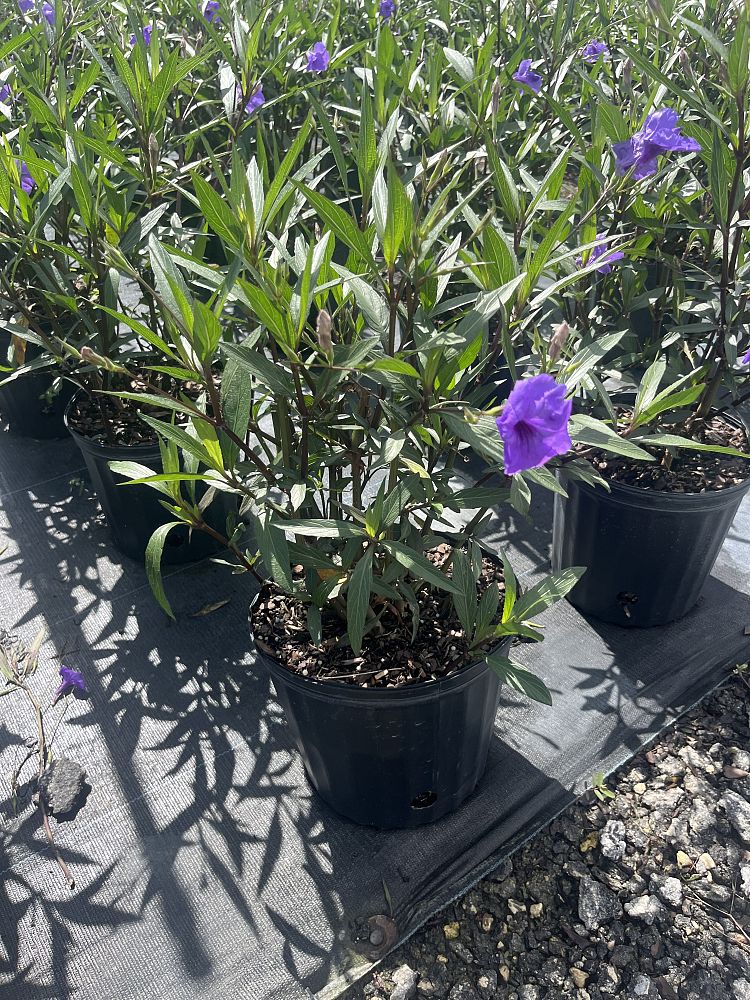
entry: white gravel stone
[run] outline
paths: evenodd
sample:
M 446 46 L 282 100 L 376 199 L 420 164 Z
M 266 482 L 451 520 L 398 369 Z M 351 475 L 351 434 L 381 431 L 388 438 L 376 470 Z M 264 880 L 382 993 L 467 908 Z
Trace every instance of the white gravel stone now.
M 601 831 L 599 841 L 602 853 L 607 858 L 615 862 L 619 861 L 624 857 L 626 850 L 626 841 L 625 837 L 626 829 L 623 821 L 615 819 L 609 819 Z

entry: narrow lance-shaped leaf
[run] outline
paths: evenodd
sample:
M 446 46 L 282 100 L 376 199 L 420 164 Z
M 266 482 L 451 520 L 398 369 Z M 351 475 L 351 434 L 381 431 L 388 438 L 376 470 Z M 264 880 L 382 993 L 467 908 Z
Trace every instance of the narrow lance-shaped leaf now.
M 347 630 L 350 643 L 355 656 L 360 654 L 370 600 L 373 578 L 373 549 L 371 545 L 358 561 L 353 572 L 346 591 L 347 623 Z

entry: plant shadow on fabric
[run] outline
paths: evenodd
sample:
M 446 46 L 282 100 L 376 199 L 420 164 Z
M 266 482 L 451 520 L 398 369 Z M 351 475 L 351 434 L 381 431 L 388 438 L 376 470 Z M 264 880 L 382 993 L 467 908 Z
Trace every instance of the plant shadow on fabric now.
M 89 924 L 110 935 L 129 922 L 160 920 L 187 978 L 199 980 L 217 970 L 201 924 L 201 894 L 223 894 L 230 903 L 223 908 L 261 949 L 269 920 L 287 942 L 285 955 L 293 975 L 323 984 L 328 978 L 330 942 L 311 940 L 295 922 L 295 909 L 274 898 L 273 883 L 288 856 L 304 857 L 301 879 L 313 882 L 331 927 L 341 921 L 330 878 L 336 862 L 319 813 L 306 799 L 286 794 L 298 783 L 280 714 L 270 696 L 268 679 L 247 662 L 248 635 L 245 625 L 250 586 L 228 588 L 223 572 L 204 564 L 186 568 L 166 580 L 182 621 L 171 628 L 154 603 L 139 564 L 106 552 L 106 530 L 90 530 L 98 513 L 88 492 L 69 485 L 80 473 L 75 470 L 5 497 L 3 535 L 12 542 L 2 559 L 6 589 L 28 594 L 7 624 L 21 636 L 42 618 L 52 639 L 42 654 L 54 674 L 60 661 L 73 664 L 85 674 L 91 695 L 58 738 L 57 753 L 73 742 L 93 789 L 74 831 L 61 825 L 58 838 L 61 852 L 78 877 L 74 896 L 55 883 L 35 816 L 22 812 L 10 825 L 3 848 L 12 874 L 5 884 L 5 909 L 14 915 L 15 938 L 9 948 L 9 966 L 16 977 L 17 996 L 67 998 L 76 991 L 68 983 L 68 956 L 74 942 Z M 37 989 L 32 946 L 23 929 L 29 919 L 46 926 L 52 945 L 53 992 Z M 10 718 L 11 741 L 23 739 L 21 710 Z M 208 610 L 231 592 L 230 604 Z

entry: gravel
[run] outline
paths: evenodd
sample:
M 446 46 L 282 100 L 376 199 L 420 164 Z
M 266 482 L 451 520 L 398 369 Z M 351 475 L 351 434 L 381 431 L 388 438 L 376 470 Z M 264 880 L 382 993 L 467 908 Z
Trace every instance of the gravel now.
M 607 1000 L 750 1000 L 750 691 L 744 676 L 737 675 L 607 781 L 614 798 L 583 797 L 471 891 L 436 917 L 379 965 L 368 981 L 349 988 L 348 1000 Z

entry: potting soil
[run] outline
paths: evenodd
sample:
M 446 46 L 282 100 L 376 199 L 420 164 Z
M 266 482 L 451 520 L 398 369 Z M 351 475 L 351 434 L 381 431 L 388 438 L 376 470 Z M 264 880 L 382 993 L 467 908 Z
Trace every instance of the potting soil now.
M 152 598 L 142 566 L 114 551 L 73 442 L 33 442 L 0 436 L 0 625 L 28 644 L 41 626 L 48 634 L 32 684 L 48 705 L 62 664 L 82 672 L 90 694 L 57 704 L 46 717 L 55 755 L 77 760 L 87 772 L 88 799 L 76 817 L 53 824 L 59 848 L 77 880 L 69 890 L 48 848 L 28 783 L 18 789 L 17 816 L 12 810 L 8 783 L 35 734 L 34 713 L 21 693 L 0 698 L 0 749 L 4 787 L 0 895 L 0 995 L 11 1000 L 197 1000 L 332 997 L 386 951 L 483 876 L 593 783 L 595 774 L 611 772 L 750 655 L 750 501 L 741 508 L 700 603 L 682 622 L 660 629 L 636 631 L 586 621 L 565 602 L 543 616 L 547 641 L 519 647 L 513 655 L 544 678 L 554 697 L 552 709 L 505 692 L 497 718 L 487 771 L 476 792 L 456 814 L 418 831 L 386 832 L 355 826 L 332 813 L 310 790 L 266 674 L 254 668 L 246 624 L 252 581 L 210 561 L 169 571 L 165 585 L 178 620 L 168 621 Z M 538 490 L 531 522 L 514 516 L 494 525 L 487 542 L 507 548 L 524 583 L 532 583 L 548 569 L 551 502 Z

